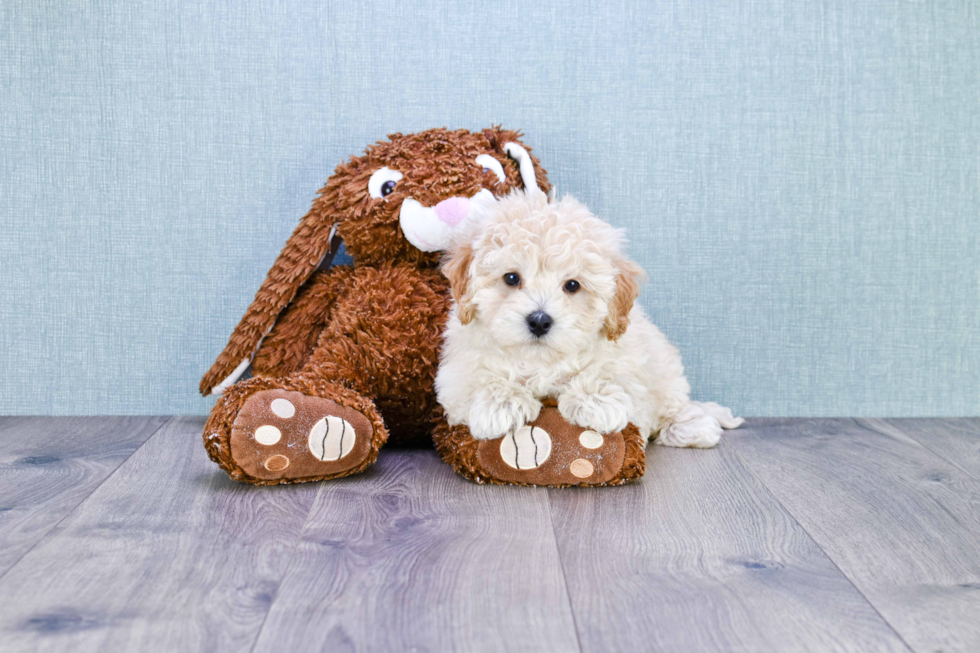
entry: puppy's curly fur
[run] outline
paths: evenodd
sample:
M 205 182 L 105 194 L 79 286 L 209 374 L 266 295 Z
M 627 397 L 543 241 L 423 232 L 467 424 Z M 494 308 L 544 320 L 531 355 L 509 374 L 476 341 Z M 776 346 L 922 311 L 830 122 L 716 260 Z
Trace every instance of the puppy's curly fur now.
M 622 253 L 623 235 L 570 197 L 551 203 L 543 193 L 517 192 L 482 210 L 443 262 L 443 272 L 451 282 L 454 304 L 444 336 L 444 347 L 436 381 L 437 395 L 450 424 L 466 424 L 475 439 L 491 439 L 507 434 L 538 417 L 544 397 L 557 397 L 559 411 L 569 422 L 603 433 L 618 431 L 633 422 L 646 440 L 655 438 L 659 444 L 684 447 L 713 447 L 719 440 L 723 428 L 735 428 L 743 422 L 718 404 L 691 402 L 680 354 L 635 302 L 646 273 Z M 545 333 L 534 334 L 531 323 L 533 314 L 544 315 L 551 322 Z

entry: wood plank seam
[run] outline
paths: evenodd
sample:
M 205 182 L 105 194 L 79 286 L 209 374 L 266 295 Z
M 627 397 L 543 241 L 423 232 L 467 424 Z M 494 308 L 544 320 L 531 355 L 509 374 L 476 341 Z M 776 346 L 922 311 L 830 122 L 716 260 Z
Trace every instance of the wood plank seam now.
M 307 532 L 309 524 L 315 508 L 319 502 L 325 486 L 327 482 L 320 482 L 316 495 L 311 503 L 307 516 L 289 553 L 289 562 L 285 567 L 277 583 L 275 593 L 267 608 L 260 627 L 256 631 L 255 637 L 249 651 L 250 653 L 254 653 L 256 647 L 260 640 L 274 606 L 279 597 L 279 591 L 293 564 L 297 557 L 295 554 L 296 550 L 303 541 L 304 536 Z
M 855 583 L 853 579 L 841 569 L 837 562 L 805 527 L 789 507 L 785 505 L 766 483 L 764 479 L 759 475 L 744 456 L 738 451 L 738 445 L 730 440 L 726 440 L 722 443 L 730 446 L 735 455 L 762 486 L 765 490 L 786 512 L 827 559 L 847 581 L 889 628 L 900 641 L 911 651 L 915 650 L 911 646 L 897 630 L 893 624 L 885 617 L 859 587 Z M 745 428 L 751 428 L 750 424 Z
M 916 437 L 913 433 L 883 419 L 875 419 L 888 427 L 894 429 L 913 441 L 922 448 L 956 468 L 967 476 L 976 480 L 980 481 L 980 476 L 970 471 L 962 466 L 954 459 L 935 449 L 925 442 Z M 865 418 L 855 419 L 855 421 L 861 428 L 883 435 L 890 436 L 888 432 L 875 427 L 875 425 Z M 869 423 L 861 423 L 866 420 Z
M 562 551 L 558 541 L 557 531 L 554 521 L 554 512 L 552 507 L 551 496 L 551 491 L 579 491 L 585 488 L 570 488 L 557 490 L 545 489 L 547 498 L 549 515 L 552 527 L 553 540 L 565 589 L 565 593 L 573 623 L 577 642 L 580 653 L 584 651 L 577 617 L 571 597 L 567 576 L 565 572 L 564 561 Z
M 910 651 L 907 645 L 879 615 L 765 487 L 725 443 L 709 452 L 654 446 L 648 452 L 648 474 L 641 483 L 592 492 L 562 492 L 551 495 L 553 520 L 561 547 L 563 567 L 584 651 L 625 650 L 797 650 Z
M 541 489 L 478 486 L 456 476 L 431 450 L 383 451 L 374 472 L 322 485 L 303 531 L 299 546 L 252 651 L 311 650 L 529 650 L 579 651 L 579 643 L 568 602 L 568 594 L 556 586 L 564 581 L 556 551 L 547 545 L 547 494 Z
M 78 507 L 84 503 L 107 481 L 115 475 L 124 464 L 174 419 L 174 416 L 169 416 L 137 447 L 116 466 L 110 474 L 106 475 L 88 494 L 83 497 L 55 523 L 51 527 L 44 535 L 35 542 L 20 556 L 0 574 L 0 580 L 13 569 L 34 549 L 56 531 L 58 526 L 68 518 L 74 514 Z M 161 416 L 152 415 L 144 417 L 149 418 Z
M 171 419 L 96 492 L 81 504 L 63 524 L 0 582 L 0 594 L 14 587 L 20 600 L 4 604 L 0 612 L 0 637 L 10 649 L 99 650 L 248 650 L 253 644 L 257 627 L 264 620 L 299 533 L 318 488 L 309 485 L 286 488 L 255 488 L 231 481 L 208 460 L 199 442 L 203 419 L 196 417 Z M 147 427 L 140 438 L 156 429 Z

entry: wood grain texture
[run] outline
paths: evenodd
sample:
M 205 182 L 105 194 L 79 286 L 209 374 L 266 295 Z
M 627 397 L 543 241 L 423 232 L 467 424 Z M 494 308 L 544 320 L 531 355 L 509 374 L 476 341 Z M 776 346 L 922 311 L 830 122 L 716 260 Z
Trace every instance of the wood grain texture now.
M 866 652 L 907 650 L 902 641 L 740 461 L 725 440 L 714 450 L 694 450 L 649 446 L 647 472 L 642 482 L 620 488 L 570 492 L 553 490 L 550 494 L 560 552 L 583 650 L 746 651 L 845 650 Z
M 742 458 L 905 641 L 918 651 L 975 651 L 980 649 L 980 482 L 927 449 L 897 427 L 874 420 L 800 420 L 768 419 L 750 421 L 748 426 L 727 436 Z
M 0 442 L 4 443 L 0 457 L 0 577 L 75 507 L 90 494 L 167 420 L 163 417 L 0 417 Z
M 310 485 L 265 488 L 233 483 L 206 458 L 200 440 L 203 418 L 176 418 L 159 430 L 102 485 L 0 579 L 0 596 L 9 597 L 0 603 L 0 646 L 4 651 L 239 650 L 252 646 L 287 565 L 318 487 Z
M 477 486 L 458 477 L 430 451 L 387 450 L 364 476 L 321 484 L 263 488 L 232 483 L 205 457 L 199 442 L 202 419 L 156 420 L 152 418 L 0 418 L 0 508 L 0 561 L 9 560 L 0 586 L 0 651 L 229 650 L 289 651 L 324 650 L 754 650 L 903 650 L 905 641 L 916 651 L 980 650 L 980 480 L 976 479 L 978 420 L 752 420 L 709 452 L 651 447 L 646 479 L 622 488 L 563 490 Z
M 323 485 L 298 548 L 256 646 L 255 651 L 451 651 L 575 651 L 578 645 L 553 535 L 546 490 L 538 488 L 479 486 L 459 478 L 431 451 L 388 451 L 368 473 Z
M 938 456 L 946 460 L 980 481 L 980 418 L 951 418 L 943 419 L 926 418 L 922 419 L 904 419 L 866 420 L 867 424 L 880 431 L 888 425 L 909 436 Z

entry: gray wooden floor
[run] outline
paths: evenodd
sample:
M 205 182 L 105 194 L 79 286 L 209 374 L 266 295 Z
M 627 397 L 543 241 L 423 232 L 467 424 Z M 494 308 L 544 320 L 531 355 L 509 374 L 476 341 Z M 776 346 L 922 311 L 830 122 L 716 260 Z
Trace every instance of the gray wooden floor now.
M 200 440 L 202 418 L 0 418 L 0 651 L 277 651 L 738 651 L 849 650 L 980 651 L 980 420 L 754 419 L 708 452 L 650 447 L 647 477 L 631 486 L 593 491 L 476 486 L 457 477 L 430 451 L 389 451 L 363 476 L 322 484 L 266 488 L 235 484 L 206 459 Z

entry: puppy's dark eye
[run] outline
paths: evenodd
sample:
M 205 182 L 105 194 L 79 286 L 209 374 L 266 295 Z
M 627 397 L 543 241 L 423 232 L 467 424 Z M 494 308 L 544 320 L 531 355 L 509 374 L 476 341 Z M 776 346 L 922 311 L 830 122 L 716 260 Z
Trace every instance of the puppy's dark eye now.
M 516 273 L 511 272 L 503 275 L 503 279 L 505 283 L 509 286 L 518 286 L 521 282 L 520 276 Z
M 382 197 L 386 197 L 391 194 L 394 190 L 396 185 L 396 181 L 390 180 L 383 183 L 380 190 Z
M 571 294 L 576 293 L 580 288 L 579 282 L 573 279 L 566 282 L 563 287 L 565 291 Z

